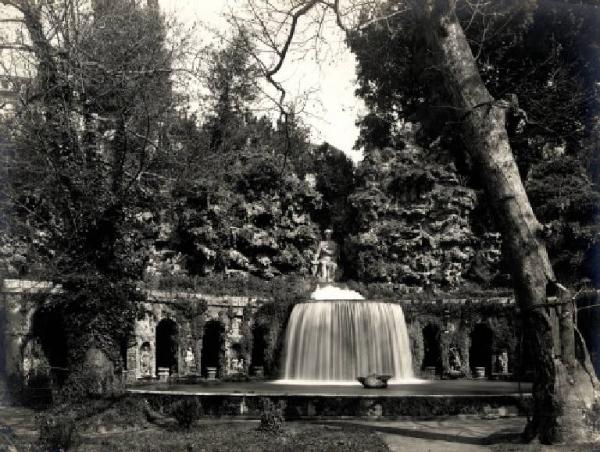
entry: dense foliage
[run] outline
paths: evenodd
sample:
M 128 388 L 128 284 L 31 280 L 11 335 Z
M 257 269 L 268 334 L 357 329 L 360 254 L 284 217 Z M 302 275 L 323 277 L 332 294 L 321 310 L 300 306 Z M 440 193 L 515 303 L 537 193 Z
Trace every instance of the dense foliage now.
M 401 151 L 388 148 L 370 151 L 358 167 L 356 189 L 349 199 L 353 212 L 355 229 L 346 242 L 346 251 L 355 279 L 369 283 L 393 283 L 399 292 L 433 289 L 454 290 L 468 286 L 469 282 L 488 287 L 498 275 L 499 252 L 497 238 L 494 234 L 485 233 L 478 236 L 474 233 L 471 220 L 477 199 L 475 191 L 462 185 L 453 163 L 439 164 L 431 154 L 440 150 L 427 150 L 408 142 Z
M 178 197 L 179 201 L 177 232 L 177 248 L 187 256 L 188 269 L 193 273 L 202 275 L 215 271 L 241 271 L 269 278 L 284 273 L 307 274 L 310 270 L 309 263 L 320 236 L 318 226 L 311 217 L 320 207 L 321 197 L 310 185 L 293 174 L 280 174 L 277 158 L 267 154 L 239 155 L 226 177 L 225 182 L 216 192 L 211 190 L 201 181 L 189 187 Z
M 586 5 L 552 1 L 528 2 L 503 0 L 499 2 L 459 2 L 458 11 L 485 84 L 494 97 L 505 100 L 509 115 L 509 138 L 536 213 L 544 222 L 554 224 L 553 234 L 548 243 L 551 258 L 560 279 L 573 284 L 588 277 L 596 282 L 596 271 L 589 263 L 596 254 L 598 192 L 595 179 L 598 171 L 596 162 L 597 130 L 595 123 L 599 109 L 597 75 L 589 61 L 597 53 L 598 29 L 594 27 L 595 15 Z M 376 23 L 353 35 L 348 41 L 358 60 L 358 95 L 364 99 L 369 111 L 360 122 L 361 136 L 358 143 L 368 150 L 388 146 L 400 148 L 405 144 L 407 128 L 419 144 L 427 148 L 433 144 L 453 152 L 457 167 L 471 187 L 481 187 L 478 174 L 473 174 L 457 126 L 461 120 L 446 99 L 440 72 L 430 70 L 430 60 L 424 49 L 417 24 L 405 15 L 394 15 L 389 27 Z M 485 229 L 494 229 L 484 208 L 476 220 Z M 382 7 L 383 13 L 393 11 L 393 1 Z
M 165 48 L 165 28 L 163 19 L 156 10 L 146 8 L 134 2 L 95 2 L 91 13 L 77 15 L 77 22 L 71 23 L 68 3 L 61 19 L 47 24 L 48 5 L 25 2 L 17 4 L 31 38 L 36 61 L 36 76 L 29 85 L 15 116 L 15 154 L 10 166 L 9 192 L 11 196 L 11 232 L 26 242 L 45 271 L 44 277 L 61 286 L 51 297 L 50 304 L 64 320 L 69 366 L 79 367 L 89 347 L 100 347 L 116 364 L 120 362 L 117 350 L 130 333 L 140 297 L 136 287 L 146 263 L 146 248 L 155 235 L 155 225 L 149 219 L 160 194 L 148 183 L 145 174 L 153 158 L 165 151 L 159 143 L 160 126 L 171 118 L 172 98 L 169 78 L 172 56 Z M 46 35 L 45 27 L 51 27 L 58 39 L 52 40 Z

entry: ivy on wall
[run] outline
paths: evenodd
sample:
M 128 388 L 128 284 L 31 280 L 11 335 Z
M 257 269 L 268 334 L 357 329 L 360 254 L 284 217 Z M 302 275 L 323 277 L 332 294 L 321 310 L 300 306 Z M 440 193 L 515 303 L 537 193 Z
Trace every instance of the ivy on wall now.
M 294 282 L 288 286 L 284 285 L 278 285 L 272 286 L 272 296 L 271 301 L 264 303 L 256 312 L 254 318 L 254 326 L 260 328 L 263 334 L 262 338 L 265 345 L 264 356 L 264 365 L 265 375 L 272 378 L 279 377 L 280 363 L 284 347 L 286 326 L 292 310 L 295 304 L 309 299 L 313 286 L 306 283 L 306 280 L 301 279 Z
M 39 298 L 40 307 L 54 311 L 63 321 L 69 367 L 82 363 L 87 350 L 93 347 L 100 349 L 119 370 L 124 364 L 120 355 L 120 344 L 126 343 L 133 329 L 134 323 L 140 312 L 141 303 L 146 297 L 132 282 L 125 280 L 107 282 L 105 278 L 91 275 L 77 276 L 62 282 L 62 290 Z
M 251 309 L 246 305 L 243 310 L 242 321 L 240 328 L 240 333 L 242 337 L 240 343 L 240 350 L 241 356 L 244 361 L 244 370 L 247 376 L 248 375 L 252 356 L 253 342 L 253 336 L 251 324 L 252 322 L 252 314 Z
M 461 362 L 461 369 L 465 375 L 470 375 L 469 355 L 471 346 L 471 334 L 476 325 L 483 324 L 493 332 L 491 346 L 492 352 L 499 352 L 504 349 L 508 350 L 510 370 L 514 373 L 519 373 L 522 369 L 522 360 L 520 354 L 520 327 L 518 313 L 515 305 L 483 301 L 477 302 L 468 301 L 463 304 L 441 303 L 411 303 L 401 302 L 409 328 L 413 358 L 413 366 L 418 375 L 424 356 L 423 330 L 428 324 L 440 328 L 440 343 L 442 366 L 444 371 L 449 370 L 449 350 L 452 345 L 459 350 Z

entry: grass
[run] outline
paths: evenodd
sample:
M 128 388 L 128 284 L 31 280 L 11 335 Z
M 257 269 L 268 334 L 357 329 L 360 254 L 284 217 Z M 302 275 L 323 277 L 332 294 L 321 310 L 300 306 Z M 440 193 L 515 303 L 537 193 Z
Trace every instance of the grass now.
M 259 421 L 216 419 L 204 419 L 194 423 L 189 430 L 180 428 L 175 420 L 167 416 L 158 418 L 153 422 L 148 422 L 138 401 L 125 398 L 118 401 L 88 404 L 86 411 L 95 413 L 77 421 L 77 430 L 70 451 L 85 452 L 147 452 L 158 451 L 162 452 L 195 451 L 217 452 L 238 451 L 258 452 L 345 451 L 362 451 L 385 452 L 390 451 L 377 433 L 354 426 L 325 425 L 307 422 L 285 422 L 282 433 L 275 434 L 258 431 Z M 50 412 L 39 413 L 29 409 L 15 407 L 0 411 L 0 451 L 7 450 L 12 445 L 20 452 L 40 452 L 36 417 Z
M 258 431 L 259 421 L 206 418 L 194 423 L 189 430 L 181 429 L 174 418 L 154 411 L 150 423 L 144 413 L 144 406 L 138 400 L 125 399 L 107 402 L 89 401 L 83 411 L 95 413 L 77 421 L 77 431 L 70 451 L 85 452 L 100 452 L 107 451 L 126 452 L 157 451 L 176 452 L 180 451 L 209 452 L 245 451 L 254 452 L 350 451 L 379 452 L 390 451 L 382 439 L 405 445 L 418 441 L 419 447 L 412 450 L 461 450 L 463 444 L 480 444 L 488 450 L 495 452 L 578 452 L 600 450 L 599 444 L 548 446 L 518 443 L 521 420 L 492 421 L 494 425 L 488 420 L 447 418 L 430 421 L 398 421 L 394 423 L 370 423 L 361 426 L 359 422 L 343 421 L 326 423 L 301 421 L 286 422 L 282 433 L 274 434 Z M 20 452 L 40 452 L 36 416 L 49 413 L 39 413 L 26 408 L 6 407 L 0 413 L 0 451 L 9 450 L 12 445 Z M 449 437 L 455 449 L 441 449 Z M 457 434 L 456 425 L 464 427 L 464 434 Z
M 166 451 L 198 451 L 217 452 L 238 451 L 257 452 L 336 451 L 364 451 L 383 452 L 389 450 L 377 434 L 365 430 L 349 429 L 297 422 L 287 424 L 282 434 L 274 435 L 257 431 L 258 422 L 213 422 L 196 424 L 188 431 L 171 428 L 153 428 L 141 431 L 116 434 L 81 437 L 77 445 L 72 450 L 80 452 L 113 451 L 117 452 Z

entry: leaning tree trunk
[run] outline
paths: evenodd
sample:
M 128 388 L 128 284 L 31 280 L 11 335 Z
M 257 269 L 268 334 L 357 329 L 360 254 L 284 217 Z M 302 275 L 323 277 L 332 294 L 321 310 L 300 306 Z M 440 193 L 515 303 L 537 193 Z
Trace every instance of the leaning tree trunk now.
M 594 400 L 597 381 L 591 368 L 585 344 L 574 326 L 574 302 L 557 282 L 549 261 L 543 236 L 543 229 L 534 214 L 515 163 L 505 126 L 506 103 L 496 101 L 487 90 L 480 76 L 475 60 L 455 12 L 455 0 L 424 0 L 424 33 L 436 67 L 443 72 L 444 87 L 454 107 L 463 112 L 461 118 L 464 129 L 464 140 L 475 165 L 481 173 L 489 199 L 493 205 L 505 245 L 511 259 L 515 294 L 526 327 L 531 334 L 533 354 L 536 358 L 535 369 L 533 418 L 526 430 L 528 440 L 538 436 L 542 443 L 552 443 L 569 440 L 587 440 L 592 429 L 586 425 Z

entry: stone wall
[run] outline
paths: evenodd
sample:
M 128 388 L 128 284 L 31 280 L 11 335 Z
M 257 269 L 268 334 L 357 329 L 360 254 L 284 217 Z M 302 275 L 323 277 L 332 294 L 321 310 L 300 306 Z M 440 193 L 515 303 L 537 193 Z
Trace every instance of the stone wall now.
M 159 323 L 164 320 L 171 320 L 177 327 L 177 372 L 179 376 L 204 375 L 206 370 L 201 368 L 202 358 L 202 341 L 206 324 L 210 321 L 217 321 L 223 328 L 223 342 L 221 376 L 234 374 L 239 372 L 248 373 L 249 360 L 248 356 L 236 356 L 236 351 L 244 339 L 242 333 L 244 325 L 251 326 L 252 314 L 261 302 L 254 297 L 219 297 L 187 292 L 163 291 L 149 291 L 148 302 L 144 303 L 144 316 L 136 322 L 135 333 L 129 345 L 127 353 L 127 369 L 131 379 L 152 378 L 157 374 L 156 356 L 157 342 L 156 334 Z M 149 354 L 149 362 L 144 365 L 142 356 L 143 352 Z M 243 359 L 243 364 L 238 360 Z
M 158 366 L 157 359 L 159 347 L 165 350 L 165 340 L 170 341 L 166 346 L 167 353 L 172 352 L 172 359 L 166 367 L 169 375 L 180 378 L 206 376 L 206 366 L 202 356 L 210 352 L 215 360 L 209 366 L 218 367 L 219 377 L 235 375 L 246 376 L 254 373 L 250 368 L 252 352 L 252 328 L 258 308 L 266 305 L 264 300 L 251 297 L 212 296 L 188 292 L 166 291 L 149 291 L 143 307 L 144 314 L 136 323 L 135 331 L 124 351 L 124 367 L 128 381 L 157 378 Z M 519 375 L 519 328 L 514 300 L 510 298 L 487 298 L 481 299 L 406 300 L 395 301 L 403 306 L 409 331 L 415 375 L 426 377 L 427 358 L 435 360 L 437 377 L 449 375 L 453 366 L 451 354 L 455 353 L 460 361 L 461 377 L 472 376 L 472 346 L 488 341 L 486 347 L 477 349 L 489 376 L 495 369 L 490 357 L 506 350 L 508 358 L 508 373 Z M 1 293 L 0 318 L 3 334 L 2 338 L 4 354 L 0 367 L 1 376 L 25 382 L 41 368 L 48 368 L 50 359 L 45 359 L 43 350 L 32 330 L 32 320 L 37 310 L 44 305 L 44 294 L 57 289 L 47 282 L 4 280 Z M 160 325 L 170 326 L 172 332 L 156 341 Z M 433 344 L 438 356 L 431 358 L 431 335 L 426 331 L 436 331 Z M 283 329 L 265 329 L 264 334 L 286 334 Z M 218 349 L 203 350 L 203 344 L 218 344 Z M 213 335 L 212 342 L 204 342 L 208 333 Z M 473 335 L 479 331 L 484 333 L 482 338 Z M 271 342 L 265 340 L 264 347 Z
M 232 394 L 202 394 L 165 392 L 153 393 L 138 389 L 129 389 L 131 396 L 147 401 L 155 410 L 164 412 L 183 397 L 196 398 L 202 406 L 204 415 L 211 417 L 238 417 L 244 419 L 260 419 L 263 412 L 264 399 L 270 399 L 273 404 L 283 403 L 285 407 L 285 419 L 346 419 L 350 418 L 393 419 L 406 416 L 425 418 L 435 416 L 474 415 L 491 419 L 510 416 L 525 415 L 531 412 L 532 399 L 530 394 L 514 395 L 497 395 L 481 394 L 473 395 L 428 396 L 417 395 L 393 396 L 368 392 L 359 396 L 343 394 L 321 395 L 300 395 L 288 394 L 284 396 L 248 393 Z
M 435 365 L 437 376 L 448 376 L 452 367 L 452 354 L 459 358 L 461 374 L 466 377 L 474 376 L 473 367 L 486 367 L 486 376 L 490 377 L 502 371 L 498 367 L 498 360 L 492 358 L 506 351 L 508 362 L 508 375 L 496 375 L 505 378 L 524 374 L 520 346 L 520 329 L 517 309 L 513 298 L 506 297 L 482 298 L 441 299 L 428 302 L 404 300 L 400 301 L 404 310 L 410 337 L 414 371 L 417 376 L 428 377 L 425 367 Z M 428 332 L 434 332 L 437 336 L 435 343 L 439 348 L 433 352 L 440 355 L 437 363 L 426 362 Z M 477 356 L 470 356 L 474 346 Z
M 249 351 L 245 349 L 243 343 L 251 326 L 253 313 L 261 302 L 254 297 L 214 296 L 186 292 L 167 291 L 148 291 L 147 302 L 143 303 L 143 316 L 136 322 L 135 331 L 126 347 L 124 367 L 129 382 L 144 378 L 154 378 L 157 374 L 156 352 L 157 348 L 156 334 L 159 323 L 164 320 L 173 321 L 176 332 L 176 345 L 175 358 L 178 368 L 169 370 L 179 376 L 204 374 L 205 370 L 199 367 L 202 360 L 202 342 L 205 325 L 212 320 L 218 322 L 223 329 L 220 376 L 249 372 Z M 4 355 L 0 357 L 0 377 L 26 383 L 31 376 L 39 372 L 41 367 L 48 373 L 50 363 L 44 358 L 42 348 L 33 332 L 33 319 L 35 314 L 44 304 L 44 295 L 57 288 L 46 282 L 4 279 L 0 296 L 0 323 Z

